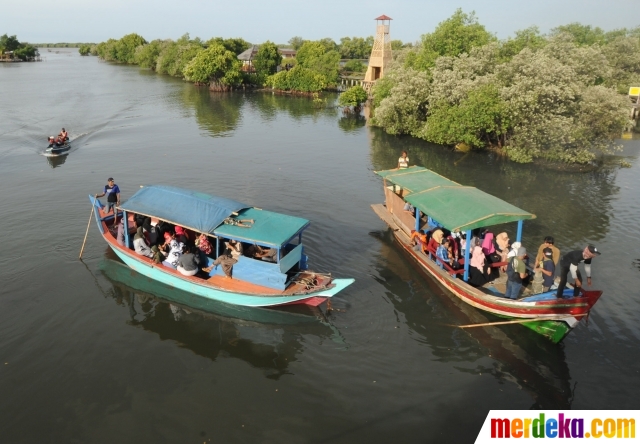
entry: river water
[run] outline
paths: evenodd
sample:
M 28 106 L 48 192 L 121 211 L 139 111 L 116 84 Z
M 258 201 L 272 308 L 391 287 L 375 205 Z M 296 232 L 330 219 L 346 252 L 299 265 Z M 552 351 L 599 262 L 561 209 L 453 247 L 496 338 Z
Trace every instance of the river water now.
M 0 229 L 4 251 L 0 261 L 0 434 L 3 442 L 153 443 L 248 442 L 277 443 L 473 442 L 489 409 L 638 409 L 640 316 L 639 140 L 624 140 L 622 154 L 632 168 L 608 168 L 586 173 L 567 173 L 537 166 L 512 164 L 489 154 L 462 154 L 408 138 L 396 138 L 366 126 L 362 120 L 346 119 L 332 106 L 317 110 L 309 100 L 256 93 L 215 94 L 189 84 L 134 67 L 109 64 L 70 50 L 44 50 L 44 63 L 0 64 Z M 593 264 L 593 285 L 605 291 L 587 323 L 582 323 L 558 347 L 518 325 L 461 331 L 449 325 L 494 321 L 445 292 L 405 256 L 369 205 L 383 201 L 381 182 L 373 171 L 394 167 L 403 148 L 413 161 L 463 184 L 476 186 L 539 216 L 525 225 L 524 242 L 532 251 L 549 234 L 563 252 L 593 242 L 604 252 Z M 214 306 L 209 314 L 170 305 L 163 297 L 176 291 L 131 272 L 111 254 L 92 222 L 82 261 L 77 260 L 90 212 L 87 195 L 99 192 L 112 175 L 126 199 L 144 184 L 162 183 L 218 194 L 264 208 L 312 220 L 304 238 L 312 268 L 357 280 L 334 300 L 334 311 L 325 316 L 309 310 L 264 310 Z M 73 149 L 66 157 L 43 157 L 47 135 L 56 134 L 63 125 L 70 131 Z

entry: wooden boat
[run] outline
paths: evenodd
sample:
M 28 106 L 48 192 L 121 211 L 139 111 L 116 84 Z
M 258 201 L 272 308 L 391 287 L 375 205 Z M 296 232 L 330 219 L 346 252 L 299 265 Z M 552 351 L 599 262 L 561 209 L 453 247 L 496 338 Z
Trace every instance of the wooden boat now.
M 329 299 L 352 283 L 355 279 L 335 279 L 330 275 L 307 270 L 307 259 L 302 242 L 302 233 L 311 224 L 308 220 L 255 208 L 237 201 L 174 187 L 154 185 L 142 188 L 119 208 L 116 222 L 123 219 L 125 237 L 123 246 L 118 243 L 114 234 L 114 213 L 104 214 L 102 202 L 92 196 L 88 196 L 94 208 L 98 227 L 105 240 L 119 258 L 130 267 L 141 274 L 163 283 L 202 297 L 230 304 L 253 307 L 270 307 L 299 304 L 317 306 Z M 210 272 L 200 271 L 196 276 L 185 276 L 173 269 L 138 254 L 131 248 L 130 229 L 135 227 L 134 214 L 161 220 L 209 236 L 214 240 L 216 257 L 222 250 L 221 238 L 235 240 L 246 244 L 277 249 L 276 263 L 240 256 L 233 268 L 233 279 L 226 278 L 220 267 L 213 267 Z M 249 227 L 224 223 L 235 215 L 240 220 L 253 220 Z M 214 259 L 208 256 L 203 268 L 210 268 Z
M 470 240 L 472 229 L 514 222 L 518 224 L 516 241 L 521 242 L 523 220 L 534 219 L 534 215 L 473 187 L 463 186 L 425 168 L 416 166 L 405 169 L 396 169 L 377 172 L 384 180 L 385 204 L 372 204 L 373 211 L 393 230 L 394 236 L 401 246 L 421 267 L 427 271 L 443 286 L 469 305 L 501 317 L 507 318 L 523 325 L 544 336 L 555 343 L 560 342 L 582 319 L 586 317 L 603 292 L 583 289 L 580 297 L 572 297 L 573 291 L 569 289 L 565 290 L 563 299 L 557 299 L 554 291 L 533 295 L 530 289 L 526 289 L 517 301 L 502 297 L 507 276 L 503 275 L 496 282 L 479 287 L 468 285 L 470 253 L 468 248 L 464 259 L 459 259 L 464 268 L 455 271 L 435 257 L 435 251 L 422 252 L 420 248 L 414 249 L 410 238 L 411 230 L 424 229 L 428 221 L 424 215 L 441 226 L 453 232 L 466 232 L 466 238 Z M 405 210 L 406 202 L 415 208 L 415 214 Z

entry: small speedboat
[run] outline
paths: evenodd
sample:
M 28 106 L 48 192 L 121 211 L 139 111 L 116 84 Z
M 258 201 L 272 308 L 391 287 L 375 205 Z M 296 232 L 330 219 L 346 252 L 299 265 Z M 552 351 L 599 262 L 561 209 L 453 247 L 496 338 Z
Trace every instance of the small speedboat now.
M 48 154 L 57 155 L 65 153 L 71 149 L 71 145 L 67 142 L 66 142 L 62 145 L 56 145 L 54 144 L 49 146 L 45 151 Z

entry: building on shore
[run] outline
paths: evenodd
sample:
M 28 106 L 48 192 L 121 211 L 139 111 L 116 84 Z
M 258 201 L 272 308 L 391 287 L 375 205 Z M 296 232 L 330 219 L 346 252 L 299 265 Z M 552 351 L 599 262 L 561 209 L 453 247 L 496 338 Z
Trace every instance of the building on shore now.
M 242 61 L 242 71 L 244 72 L 255 73 L 255 68 L 253 65 L 253 61 L 257 54 L 259 49 L 259 45 L 253 45 L 245 51 L 238 55 L 238 59 Z M 283 58 L 282 63 L 283 65 L 286 64 L 287 59 L 291 59 L 295 58 L 297 52 L 295 50 L 286 48 L 278 48 L 278 51 Z

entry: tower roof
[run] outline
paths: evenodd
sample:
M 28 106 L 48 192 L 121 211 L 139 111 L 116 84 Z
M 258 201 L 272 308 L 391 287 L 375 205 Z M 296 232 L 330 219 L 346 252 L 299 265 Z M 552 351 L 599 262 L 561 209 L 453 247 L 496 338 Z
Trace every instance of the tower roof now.
M 382 15 L 378 17 L 373 20 L 391 20 L 393 19 L 385 15 Z

